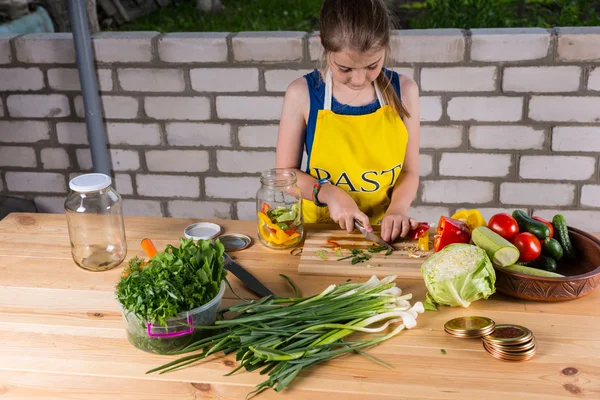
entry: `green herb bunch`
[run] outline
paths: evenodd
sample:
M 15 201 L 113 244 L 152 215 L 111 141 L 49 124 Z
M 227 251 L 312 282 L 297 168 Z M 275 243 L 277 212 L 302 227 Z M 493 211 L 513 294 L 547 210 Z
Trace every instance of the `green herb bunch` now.
M 218 239 L 213 244 L 208 240 L 199 240 L 196 244 L 193 239 L 187 239 L 181 238 L 179 248 L 170 245 L 166 246 L 165 251 L 158 253 L 146 263 L 138 257 L 131 259 L 116 287 L 116 295 L 124 309 L 135 314 L 141 321 L 148 321 L 154 324 L 166 325 L 166 321 L 179 313 L 191 310 L 210 302 L 218 294 L 221 283 L 226 275 L 223 258 L 224 247 Z

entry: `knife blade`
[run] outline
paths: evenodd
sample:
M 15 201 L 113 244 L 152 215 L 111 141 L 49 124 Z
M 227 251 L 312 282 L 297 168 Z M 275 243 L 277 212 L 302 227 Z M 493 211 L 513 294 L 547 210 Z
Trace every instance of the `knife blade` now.
M 231 257 L 226 253 L 223 254 L 224 260 L 224 268 L 229 271 L 241 281 L 245 285 L 251 290 L 257 294 L 262 297 L 263 297 L 275 294 L 265 286 L 255 277 L 249 272 L 231 259 Z
M 355 227 L 361 231 L 361 232 L 367 240 L 374 242 L 380 245 L 385 247 L 389 250 L 393 251 L 396 249 L 390 245 L 390 244 L 386 242 L 373 232 L 368 232 L 364 227 L 361 222 L 355 219 Z

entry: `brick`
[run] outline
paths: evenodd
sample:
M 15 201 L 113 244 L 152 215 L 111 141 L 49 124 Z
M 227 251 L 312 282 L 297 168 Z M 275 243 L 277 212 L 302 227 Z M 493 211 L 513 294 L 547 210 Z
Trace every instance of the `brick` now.
M 209 154 L 207 151 L 195 150 L 151 150 L 146 152 L 146 163 L 149 171 L 170 172 L 203 172 L 209 169 Z
M 230 124 L 203 123 L 171 122 L 166 124 L 166 134 L 169 145 L 174 146 L 202 146 L 206 147 L 221 146 L 231 146 L 231 128 Z
M 78 70 L 71 68 L 54 68 L 47 71 L 49 87 L 53 89 L 69 91 L 81 91 L 81 89 Z M 111 91 L 113 88 L 112 73 L 111 69 L 98 69 L 96 72 L 98 85 L 101 91 Z
M 56 197 L 44 196 L 34 197 L 34 202 L 37 208 L 39 213 L 52 213 L 61 214 L 65 213 L 65 209 L 64 205 L 65 201 L 65 197 Z
M 472 29 L 471 59 L 475 61 L 519 61 L 543 59 L 548 55 L 550 45 L 551 37 L 550 33 L 546 30 L 541 28 L 511 28 L 501 29 Z
M 425 149 L 429 148 L 433 149 L 444 148 L 454 148 L 462 146 L 462 134 L 463 128 L 460 126 L 439 126 L 421 125 L 420 130 L 420 148 Z
M 235 61 L 261 61 L 270 62 L 297 61 L 301 60 L 303 53 L 303 38 L 305 34 L 301 32 L 271 31 L 273 32 L 241 32 L 232 38 L 233 55 Z
M 235 173 L 246 173 L 261 172 L 273 168 L 275 164 L 275 152 L 243 151 L 231 151 L 223 150 L 221 151 L 217 151 L 217 167 L 219 171 Z
M 139 156 L 137 151 L 116 149 L 110 149 L 110 156 L 113 170 L 118 171 L 138 170 L 140 167 Z M 87 171 L 92 169 L 92 162 L 90 150 L 86 148 L 87 149 L 76 149 L 76 156 L 78 164 L 81 170 Z
M 25 63 L 38 64 L 43 64 L 47 63 L 54 64 L 75 64 L 75 54 L 72 33 L 38 33 L 36 34 L 28 34 L 15 39 L 16 55 L 18 60 Z
M 554 96 L 532 96 L 529 105 L 529 117 L 534 120 L 543 121 L 572 122 L 600 122 L 600 98 L 596 97 Z
M 409 217 L 417 219 L 418 221 L 427 222 L 431 224 L 437 224 L 439 220 L 441 215 L 448 216 L 449 214 L 449 209 L 445 207 L 425 206 L 411 206 L 407 213 Z
M 170 216 L 176 218 L 215 219 L 231 219 L 231 206 L 229 203 L 221 202 L 197 201 L 176 200 L 168 202 L 168 208 Z
M 481 121 L 496 121 L 501 122 L 518 121 L 522 118 L 523 110 L 523 98 L 519 97 L 456 97 L 449 100 L 448 105 L 448 114 L 451 120 L 460 121 L 466 121 L 470 120 Z
M 578 210 L 566 210 L 550 209 L 536 208 L 534 211 L 534 215 L 539 216 L 547 220 L 551 220 L 555 214 L 562 214 L 565 218 L 568 226 L 574 227 L 587 232 L 597 232 L 598 228 L 598 220 L 600 220 L 600 211 Z
M 391 57 L 396 61 L 405 63 L 415 62 L 450 63 L 462 61 L 464 59 L 465 47 L 465 39 L 463 33 L 458 29 L 431 29 L 419 30 L 409 30 L 395 31 L 391 38 Z
M 163 217 L 160 201 L 147 200 L 127 199 L 123 199 L 123 214 L 126 216 L 144 216 Z
M 214 32 L 209 32 L 205 33 L 169 33 L 162 36 L 158 39 L 158 53 L 161 60 L 172 63 L 203 62 L 223 62 L 227 61 L 227 44 L 226 40 L 228 33 Z
M 421 90 L 426 91 L 447 91 L 470 92 L 493 91 L 496 89 L 497 73 L 497 67 L 452 67 L 450 68 L 423 68 L 421 71 Z
M 405 75 L 413 79 L 415 78 L 415 71 L 413 68 L 401 67 L 392 67 L 391 69 L 401 75 Z
M 501 213 L 506 213 L 510 215 L 514 210 L 514 208 L 491 208 L 477 207 L 477 208 L 480 212 L 486 221 L 490 221 L 489 220 L 493 215 Z M 520 209 L 526 212 L 528 212 L 527 208 L 520 207 Z
M 42 89 L 44 87 L 43 74 L 39 68 L 0 68 L 0 91 L 33 91 Z
M 595 61 L 600 60 L 600 27 L 578 27 L 576 28 L 560 28 L 558 34 L 558 59 L 565 61 Z
M 469 139 L 470 147 L 477 149 L 517 150 L 542 149 L 544 144 L 545 134 L 543 130 L 537 129 L 527 126 L 510 125 L 478 126 L 470 126 L 469 133 Z
M 310 36 L 308 40 L 309 48 L 309 55 L 311 60 L 314 61 L 321 60 L 321 59 L 323 55 L 323 48 L 320 40 L 318 36 L 316 35 L 319 33 L 315 33 Z
M 105 95 L 100 97 L 103 109 L 103 117 L 111 119 L 132 119 L 137 117 L 139 108 L 139 103 L 137 98 L 132 97 L 118 96 Z M 82 96 L 76 96 L 74 103 L 76 112 L 79 117 L 83 118 L 85 115 L 85 111 Z
M 572 205 L 575 194 L 575 185 L 569 184 L 526 183 L 502 183 L 500 186 L 500 202 L 504 204 L 523 205 L 537 205 L 541 203 L 547 206 L 551 206 Z
M 583 185 L 581 192 L 581 203 L 583 206 L 600 207 L 600 185 Z
M 242 220 L 255 220 L 257 217 L 256 206 L 256 202 L 245 201 L 241 201 L 236 203 L 237 219 Z
M 113 145 L 159 145 L 161 142 L 161 136 L 158 124 L 146 123 L 111 122 L 106 124 L 106 129 L 108 137 L 109 143 Z
M 245 125 L 238 127 L 238 139 L 241 146 L 246 147 L 262 147 L 275 148 L 277 140 L 279 125 Z
M 430 175 L 433 171 L 433 159 L 432 155 L 426 154 L 420 154 L 419 157 L 419 174 L 422 178 L 423 177 Z
M 295 80 L 302 77 L 306 74 L 310 73 L 313 70 L 304 70 L 287 69 L 283 70 L 279 69 L 277 70 L 270 70 L 265 72 L 265 85 L 267 91 L 278 92 L 285 92 L 290 83 Z
M 68 144 L 88 144 L 87 133 L 87 127 L 85 123 L 65 122 L 61 122 L 56 124 L 56 128 L 58 140 L 59 143 Z
M 96 61 L 109 63 L 118 62 L 148 62 L 152 60 L 152 39 L 158 35 L 158 32 L 102 32 L 93 35 L 93 41 L 96 57 Z
M 472 180 L 440 180 L 436 181 L 423 181 L 422 201 L 426 203 L 457 203 L 468 204 L 487 203 L 493 201 L 494 189 L 494 184 L 491 182 Z
M 577 156 L 521 156 L 519 169 L 521 178 L 530 179 L 569 180 L 586 180 L 591 178 L 595 170 L 595 158 L 591 157 Z
M 0 142 L 11 143 L 33 143 L 50 139 L 49 131 L 50 133 L 50 128 L 48 122 L 44 121 L 0 121 Z
M 57 94 L 45 95 L 40 95 L 28 94 L 26 95 L 9 95 L 7 99 L 7 106 L 9 115 L 13 117 L 42 118 L 54 118 L 70 116 L 70 108 L 67 96 Z
M 2 98 L 0 98 L 0 117 L 4 117 L 4 104 Z
M 114 182 L 114 186 L 117 192 L 121 195 L 133 195 L 133 185 L 131 176 L 127 174 L 115 174 Z
M 0 34 L 0 64 L 7 64 L 13 61 L 13 57 L 11 53 L 10 41 L 20 35 L 14 34 Z
M 258 91 L 259 87 L 258 76 L 259 76 L 258 69 L 254 68 L 198 68 L 190 70 L 191 85 L 193 90 L 201 92 L 249 92 Z
M 283 104 L 283 97 L 270 97 L 262 96 L 252 97 L 230 96 L 218 96 L 216 100 L 216 105 L 218 118 L 223 119 L 261 120 L 279 120 Z
M 118 78 L 121 87 L 126 91 L 153 92 L 182 92 L 185 88 L 185 84 L 183 74 L 183 70 L 175 69 L 162 69 L 140 68 L 125 68 L 117 70 Z
M 51 193 L 66 193 L 67 189 L 66 180 L 64 175 L 58 173 L 42 172 L 14 172 L 10 171 L 5 173 L 5 177 L 8 191 L 15 192 L 28 192 Z
M 205 178 L 205 192 L 208 197 L 217 198 L 240 199 L 248 199 L 255 198 L 257 192 L 260 186 L 260 181 L 258 177 L 250 176 L 245 177 L 209 177 Z
M 575 66 L 563 66 L 559 67 L 509 67 L 504 69 L 503 80 L 503 92 L 530 92 L 541 93 L 564 92 L 573 92 L 579 89 L 581 74 L 581 67 Z
M 442 116 L 442 108 L 441 97 L 437 96 L 424 96 L 420 98 L 420 117 L 421 121 L 438 121 Z
M 56 169 L 61 170 L 69 169 L 70 165 L 69 157 L 66 150 L 63 148 L 45 148 L 41 150 L 41 160 L 43 169 L 48 170 Z
M 600 91 L 600 68 L 596 67 L 590 73 L 588 81 L 588 90 L 599 91 Z
M 600 127 L 554 127 L 552 135 L 552 151 L 570 151 L 593 152 L 600 152 Z
M 34 149 L 29 147 L 13 146 L 0 146 L 0 167 L 37 167 L 37 162 L 36 157 Z
M 168 120 L 172 119 L 177 120 L 206 120 L 210 118 L 210 103 L 208 98 L 204 97 L 146 97 L 144 100 L 144 106 L 146 114 L 151 118 L 157 119 Z
M 137 188 L 137 193 L 142 196 L 164 197 L 168 198 L 179 197 L 199 197 L 200 193 L 199 186 L 199 177 L 172 175 L 153 175 L 139 174 L 136 176 Z
M 465 153 L 443 153 L 440 160 L 439 167 L 439 171 L 440 175 L 445 176 L 485 177 L 503 177 L 508 175 L 512 164 L 512 158 L 510 154 L 487 154 Z

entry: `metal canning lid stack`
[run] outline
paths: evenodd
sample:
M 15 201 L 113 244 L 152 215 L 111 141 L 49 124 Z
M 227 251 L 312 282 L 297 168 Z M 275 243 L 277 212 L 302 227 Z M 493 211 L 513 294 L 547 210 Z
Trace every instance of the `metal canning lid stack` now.
M 478 338 L 493 332 L 495 327 L 495 322 L 489 318 L 477 316 L 469 316 L 467 317 L 461 317 L 450 320 L 444 326 L 445 331 L 452 336 L 463 338 Z

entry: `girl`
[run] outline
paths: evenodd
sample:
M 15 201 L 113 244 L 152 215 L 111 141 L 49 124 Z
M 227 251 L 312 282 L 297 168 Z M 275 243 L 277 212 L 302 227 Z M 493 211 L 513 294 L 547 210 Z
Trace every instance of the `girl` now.
M 411 228 L 416 228 L 417 221 L 407 216 L 407 211 L 417 191 L 419 180 L 418 168 L 420 115 L 418 87 L 411 79 L 384 68 L 383 64 L 389 52 L 391 21 L 383 0 L 325 0 L 320 14 L 320 39 L 324 49 L 324 66 L 291 83 L 285 94 L 276 149 L 276 167 L 295 169 L 303 198 L 303 212 L 306 223 L 334 221 L 350 233 L 354 228 L 354 221 L 358 219 L 369 232 L 372 224 L 381 224 L 381 239 L 390 242 L 400 236 L 404 237 Z M 306 172 L 299 170 L 304 147 L 308 156 L 308 166 Z

